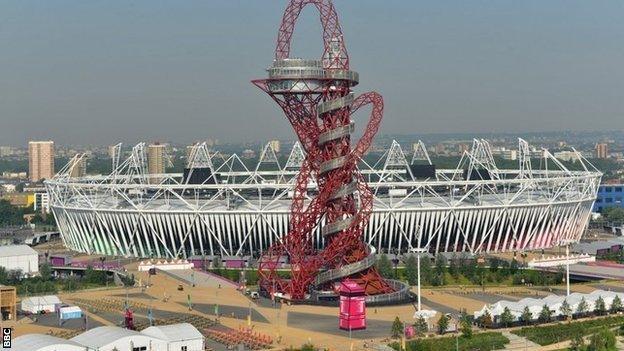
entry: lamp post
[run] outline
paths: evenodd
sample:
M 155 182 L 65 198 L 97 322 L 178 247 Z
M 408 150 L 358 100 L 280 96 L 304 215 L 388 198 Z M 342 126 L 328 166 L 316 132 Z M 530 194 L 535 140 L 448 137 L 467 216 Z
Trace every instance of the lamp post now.
M 426 249 L 422 248 L 412 248 L 410 251 L 417 254 L 417 310 L 421 312 L 421 279 L 420 264 L 421 254 L 427 251 Z
M 569 297 L 570 295 L 570 263 L 569 250 L 570 244 L 574 242 L 573 240 L 568 239 L 564 239 L 560 241 L 560 245 L 565 245 L 566 251 L 566 296 Z

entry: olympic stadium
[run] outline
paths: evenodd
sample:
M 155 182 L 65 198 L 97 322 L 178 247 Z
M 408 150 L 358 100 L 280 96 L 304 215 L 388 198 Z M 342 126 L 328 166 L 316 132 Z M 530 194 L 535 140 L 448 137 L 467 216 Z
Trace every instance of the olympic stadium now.
M 269 144 L 263 149 L 256 168 L 247 168 L 237 154 L 226 156 L 209 150 L 205 144 L 197 144 L 192 147 L 185 172 L 177 174 L 148 174 L 144 144 L 137 144 L 127 159 L 114 161 L 114 170 L 110 175 L 72 177 L 72 170 L 85 155 L 77 155 L 52 179 L 45 182 L 50 198 L 51 208 L 66 246 L 79 252 L 132 257 L 187 257 L 199 255 L 258 256 L 288 232 L 290 207 L 297 174 L 305 157 L 299 144 L 295 144 L 286 163 L 281 165 Z M 581 170 L 569 170 L 545 149 L 538 165 L 531 165 L 529 145 L 520 138 L 518 145 L 518 166 L 514 169 L 501 169 L 497 167 L 488 141 L 475 139 L 471 149 L 465 152 L 455 169 L 437 169 L 431 162 L 424 145 L 419 142 L 413 153 L 407 156 L 398 143 L 393 142 L 377 162 L 371 164 L 361 160 L 358 166 L 375 197 L 371 217 L 363 235 L 364 241 L 379 252 L 406 252 L 422 249 L 432 252 L 459 252 L 478 253 L 532 250 L 555 246 L 564 241 L 578 241 L 586 228 L 602 174 L 578 153 Z M 320 248 L 324 245 L 320 222 L 314 234 L 313 244 Z M 307 188 L 309 198 L 313 198 L 317 187 L 312 181 Z

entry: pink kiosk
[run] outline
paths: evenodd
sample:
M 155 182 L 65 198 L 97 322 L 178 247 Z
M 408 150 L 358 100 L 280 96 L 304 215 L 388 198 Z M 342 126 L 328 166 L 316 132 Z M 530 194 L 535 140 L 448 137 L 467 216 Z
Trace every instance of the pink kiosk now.
M 366 328 L 365 290 L 352 280 L 345 279 L 340 285 L 340 309 L 339 328 L 345 330 L 358 330 Z

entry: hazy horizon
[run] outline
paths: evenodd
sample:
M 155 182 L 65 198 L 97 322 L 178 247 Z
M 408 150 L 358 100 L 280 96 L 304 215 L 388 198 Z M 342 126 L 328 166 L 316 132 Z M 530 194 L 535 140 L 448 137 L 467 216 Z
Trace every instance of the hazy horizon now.
M 28 139 L 51 139 L 60 144 L 89 144 L 102 145 L 131 140 L 161 140 L 181 143 L 210 138 L 236 142 L 272 139 L 295 139 L 291 129 L 275 102 L 249 83 L 251 79 L 264 77 L 273 57 L 276 35 L 286 1 L 238 2 L 224 0 L 176 2 L 138 0 L 101 2 L 63 1 L 33 3 L 2 0 L 0 16 L 0 145 L 25 144 Z M 615 1 L 480 1 L 468 2 L 335 0 L 353 67 L 360 75 L 361 85 L 355 88 L 356 94 L 374 89 L 384 95 L 386 110 L 380 134 L 524 133 L 543 131 L 603 131 L 624 129 L 624 47 L 621 43 L 624 3 Z M 314 8 L 305 9 L 294 36 L 294 56 L 317 58 L 320 54 L 320 26 Z M 360 113 L 354 119 L 360 126 L 368 114 Z

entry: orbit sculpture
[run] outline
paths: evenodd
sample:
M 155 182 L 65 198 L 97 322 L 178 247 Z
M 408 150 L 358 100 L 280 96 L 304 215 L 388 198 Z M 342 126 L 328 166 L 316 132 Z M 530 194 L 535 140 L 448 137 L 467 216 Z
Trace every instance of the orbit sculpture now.
M 335 8 L 330 0 L 291 0 L 284 13 L 278 36 L 273 65 L 268 70 L 268 78 L 252 81 L 264 91 L 281 107 L 305 150 L 306 156 L 297 179 L 293 195 L 289 233 L 271 247 L 261 260 L 259 270 L 262 288 L 270 292 L 279 292 L 289 295 L 294 301 L 320 290 L 331 290 L 331 283 L 347 278 L 354 280 L 364 288 L 368 296 L 392 292 L 392 288 L 378 273 L 374 267 L 374 251 L 362 241 L 362 229 L 367 225 L 373 204 L 373 196 L 357 167 L 358 161 L 369 147 L 379 127 L 383 114 L 383 97 L 375 92 L 368 92 L 355 97 L 351 89 L 359 83 L 359 74 L 349 68 L 349 58 Z M 319 12 L 323 33 L 323 52 L 319 60 L 290 58 L 291 41 L 296 22 L 303 8 L 308 5 L 314 5 Z M 371 104 L 372 110 L 361 138 L 355 142 L 351 135 L 354 130 L 353 114 L 361 108 Z M 290 280 L 281 278 L 277 271 L 279 260 L 288 256 L 292 269 Z M 324 243 L 324 249 L 315 248 L 312 241 L 312 232 L 320 224 Z M 314 194 L 308 193 L 308 184 L 317 182 L 318 192 Z

